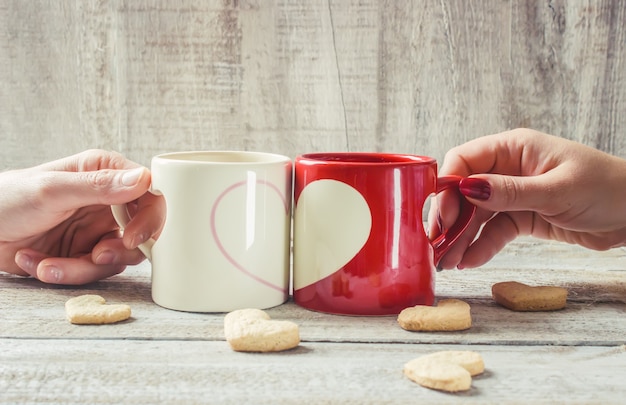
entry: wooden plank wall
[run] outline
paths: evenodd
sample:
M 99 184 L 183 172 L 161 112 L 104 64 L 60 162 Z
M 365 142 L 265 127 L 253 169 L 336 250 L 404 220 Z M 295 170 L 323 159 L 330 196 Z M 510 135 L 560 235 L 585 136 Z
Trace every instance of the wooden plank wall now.
M 626 158 L 626 2 L 619 0 L 557 0 L 547 1 L 487 0 L 413 0 L 120 0 L 46 1 L 0 0 L 0 169 L 28 166 L 90 148 L 114 149 L 147 166 L 152 155 L 165 151 L 199 149 L 236 149 L 272 151 L 293 156 L 302 152 L 333 150 L 410 152 L 431 155 L 441 160 L 449 147 L 478 136 L 523 126 L 574 139 Z

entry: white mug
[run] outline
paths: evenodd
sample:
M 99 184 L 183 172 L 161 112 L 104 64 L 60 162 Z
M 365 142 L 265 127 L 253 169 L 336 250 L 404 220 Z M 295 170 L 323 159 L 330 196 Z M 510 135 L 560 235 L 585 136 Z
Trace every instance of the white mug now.
M 292 161 L 288 157 L 269 153 L 236 151 L 201 151 L 170 153 L 155 156 L 151 163 L 152 179 L 151 192 L 164 197 L 166 205 L 165 225 L 157 240 L 150 240 L 139 247 L 152 264 L 152 297 L 155 303 L 169 309 L 193 312 L 225 312 L 248 307 L 263 309 L 279 305 L 288 299 L 290 259 L 290 233 L 292 178 Z M 130 218 L 126 205 L 113 205 L 113 215 L 122 229 L 128 224 Z

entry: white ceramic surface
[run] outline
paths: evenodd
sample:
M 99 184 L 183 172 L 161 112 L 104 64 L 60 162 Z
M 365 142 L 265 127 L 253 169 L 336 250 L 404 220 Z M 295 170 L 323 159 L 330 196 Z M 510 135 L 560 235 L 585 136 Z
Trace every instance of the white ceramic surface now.
M 157 304 L 170 309 L 195 312 L 226 312 L 241 308 L 268 308 L 285 302 L 288 296 L 289 276 L 289 252 L 292 161 L 286 156 L 253 152 L 216 151 L 174 153 L 155 156 L 152 161 L 152 193 L 164 195 L 167 208 L 165 226 L 157 241 L 151 241 L 141 247 L 152 263 L 152 297 Z M 114 215 L 123 228 L 128 222 L 128 214 L 125 206 L 112 206 Z

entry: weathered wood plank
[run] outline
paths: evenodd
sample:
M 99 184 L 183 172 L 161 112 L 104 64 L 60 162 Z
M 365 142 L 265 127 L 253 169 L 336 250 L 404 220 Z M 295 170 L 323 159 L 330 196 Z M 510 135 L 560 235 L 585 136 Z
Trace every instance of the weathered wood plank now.
M 620 249 L 603 252 L 594 252 L 574 246 L 522 238 L 512 243 L 483 269 L 438 272 L 437 291 L 438 298 L 454 297 L 466 300 L 472 305 L 473 327 L 468 331 L 452 333 L 413 333 L 401 330 L 394 317 L 345 317 L 312 312 L 290 303 L 268 310 L 272 317 L 292 320 L 300 324 L 303 341 L 399 342 L 536 345 L 548 344 L 569 345 L 616 345 L 626 343 L 626 282 L 623 269 L 624 251 Z M 223 314 L 190 314 L 160 308 L 150 301 L 149 263 L 144 263 L 108 280 L 79 288 L 46 286 L 35 280 L 0 274 L 0 310 L 4 315 L 0 320 L 0 337 L 21 338 L 65 337 L 78 339 L 105 338 L 135 338 L 199 340 L 223 340 Z M 566 310 L 544 313 L 516 313 L 498 306 L 492 301 L 490 289 L 493 282 L 515 280 L 537 285 L 561 285 L 570 289 L 570 298 Z M 89 327 L 72 325 L 65 320 L 64 303 L 69 297 L 87 293 L 101 294 L 111 302 L 126 302 L 133 308 L 133 320 L 119 325 Z
M 0 168 L 29 166 L 91 147 L 114 149 L 145 165 L 156 152 L 186 149 L 263 149 L 294 156 L 303 152 L 321 150 L 366 150 L 411 152 L 431 155 L 441 160 L 448 149 L 470 138 L 519 126 L 527 126 L 580 141 L 626 158 L 626 114 L 626 3 L 616 0 L 590 3 L 583 1 L 522 2 L 493 0 L 474 3 L 451 1 L 406 2 L 363 0 L 316 2 L 302 0 L 176 1 L 138 2 L 123 0 L 67 2 L 4 0 L 0 1 L 0 137 Z
M 0 398 L 3 403 L 126 403 L 234 403 L 278 404 L 289 403 L 347 403 L 370 404 L 412 403 L 418 400 L 420 404 L 485 403 L 581 404 L 586 403 L 621 404 L 626 394 L 626 387 L 623 383 L 623 368 L 626 363 L 625 347 L 583 348 L 551 346 L 529 347 L 461 346 L 398 344 L 305 343 L 292 351 L 276 354 L 233 353 L 224 342 L 21 340 L 0 339 Z M 408 380 L 402 373 L 402 367 L 409 360 L 434 351 L 447 349 L 468 349 L 478 351 L 484 358 L 486 369 L 484 374 L 474 378 L 471 390 L 465 393 L 449 394 L 426 389 Z
M 518 239 L 509 245 L 489 262 L 477 269 L 444 271 L 437 274 L 437 290 L 439 294 L 458 297 L 491 297 L 491 285 L 497 282 L 514 280 L 532 285 L 555 285 L 564 287 L 569 290 L 568 300 L 575 302 L 617 302 L 626 303 L 626 249 L 622 248 L 599 252 L 574 245 L 525 237 Z
M 419 333 L 405 331 L 400 328 L 394 317 L 346 317 L 312 312 L 289 303 L 267 310 L 272 318 L 294 321 L 300 325 L 301 338 L 305 341 L 404 343 L 452 343 L 475 344 L 532 345 L 556 344 L 561 345 L 593 345 L 608 346 L 626 343 L 626 304 L 606 303 L 589 304 L 570 303 L 565 310 L 545 313 L 516 313 L 500 307 L 489 300 L 467 299 L 472 307 L 473 326 L 470 330 L 459 332 Z M 130 296 L 129 291 L 96 290 L 43 292 L 32 290 L 22 290 L 14 294 L 4 288 L 0 300 L 0 310 L 5 314 L 0 321 L 0 337 L 9 338 L 136 339 L 206 340 L 211 341 L 223 340 L 223 314 L 203 314 L 181 313 L 161 308 L 150 302 L 146 294 Z M 71 325 L 65 318 L 64 303 L 68 298 L 85 293 L 100 293 L 111 302 L 126 302 L 133 308 L 133 317 L 128 321 L 116 325 L 86 326 Z

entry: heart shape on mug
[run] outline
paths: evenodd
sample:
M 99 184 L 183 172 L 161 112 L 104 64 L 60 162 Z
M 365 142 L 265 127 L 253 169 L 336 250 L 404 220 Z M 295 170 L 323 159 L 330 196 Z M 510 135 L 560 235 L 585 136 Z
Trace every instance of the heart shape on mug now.
M 268 244 L 277 248 L 276 252 L 269 249 L 267 244 L 255 244 L 257 240 L 267 239 L 272 240 L 285 238 L 288 229 L 279 225 L 271 226 L 267 224 L 283 224 L 288 216 L 290 207 L 286 197 L 277 186 L 268 181 L 258 180 L 253 176 L 247 180 L 235 183 L 228 187 L 218 196 L 211 210 L 211 231 L 218 248 L 224 257 L 238 270 L 247 276 L 268 287 L 281 292 L 286 292 L 285 288 L 281 286 L 283 275 L 278 275 L 279 279 L 269 280 L 252 270 L 259 267 L 272 269 L 281 268 L 284 264 L 284 246 L 278 243 Z M 280 202 L 273 203 L 266 201 L 272 198 L 278 198 Z M 257 234 L 259 229 L 263 231 L 261 236 Z M 244 196 L 236 194 L 244 192 Z M 262 224 L 257 228 L 257 222 Z M 257 194 L 263 195 L 257 198 Z M 245 240 L 241 240 L 242 234 Z
M 301 289 L 327 277 L 340 269 L 356 256 L 368 240 L 372 225 L 371 211 L 364 197 L 354 188 L 340 181 L 328 179 L 323 179 L 309 183 L 302 191 L 296 203 L 294 223 L 294 289 Z

